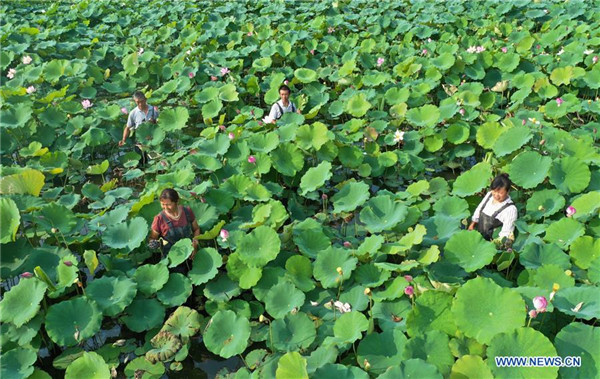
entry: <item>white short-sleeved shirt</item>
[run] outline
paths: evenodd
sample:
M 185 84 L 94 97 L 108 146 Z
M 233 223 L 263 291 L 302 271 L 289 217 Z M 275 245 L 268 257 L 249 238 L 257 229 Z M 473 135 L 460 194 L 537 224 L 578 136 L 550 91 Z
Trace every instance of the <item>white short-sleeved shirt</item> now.
M 148 104 L 148 109 L 146 113 L 139 109 L 139 107 L 135 107 L 129 114 L 127 125 L 131 130 L 135 130 L 141 123 L 152 120 L 156 121 L 158 117 L 158 112 L 156 108 Z
M 496 217 L 503 225 L 499 235 L 500 238 L 505 237 L 510 237 L 513 232 L 515 227 L 514 224 L 517 219 L 518 215 L 516 206 L 512 205 L 501 211 Z M 494 203 L 493 197 L 490 199 L 483 210 L 481 209 L 487 197 L 491 197 L 492 195 L 490 190 L 484 197 L 476 209 L 471 220 L 478 223 L 482 210 L 485 215 L 491 216 L 499 209 L 507 203 L 512 201 L 509 195 L 502 203 Z
M 293 103 L 293 102 L 289 101 L 289 103 L 287 107 L 284 106 L 282 100 L 278 101 L 272 105 L 269 115 L 272 119 L 277 120 L 282 117 L 283 114 L 284 113 L 293 112 L 295 112 L 297 109 Z M 283 111 L 284 112 L 282 113 L 279 107 L 280 106 Z

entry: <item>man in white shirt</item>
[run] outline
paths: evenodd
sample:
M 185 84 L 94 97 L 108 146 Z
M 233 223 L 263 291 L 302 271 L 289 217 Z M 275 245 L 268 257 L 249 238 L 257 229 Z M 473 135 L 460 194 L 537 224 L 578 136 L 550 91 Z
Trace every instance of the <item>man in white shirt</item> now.
M 518 216 L 517 208 L 512 201 L 508 193 L 512 184 L 507 174 L 499 174 L 493 181 L 491 187 L 491 191 L 486 194 L 476 209 L 472 217 L 472 221 L 468 228 L 470 230 L 474 230 L 476 226 L 486 240 L 491 240 L 495 229 L 500 226 L 503 226 L 499 234 L 499 239 L 505 238 L 510 241 L 514 241 L 514 224 Z
M 265 118 L 265 122 L 274 124 L 278 120 L 282 117 L 284 113 L 293 112 L 301 113 L 300 111 L 289 99 L 291 91 L 289 87 L 284 84 L 279 89 L 280 100 L 273 104 L 270 111 L 269 115 Z
M 149 105 L 143 92 L 137 90 L 132 97 L 137 106 L 130 112 L 127 123 L 124 130 L 122 139 L 119 143 L 119 146 L 123 146 L 131 131 L 135 131 L 141 123 L 146 122 L 156 123 L 158 116 L 158 110 L 154 107 Z

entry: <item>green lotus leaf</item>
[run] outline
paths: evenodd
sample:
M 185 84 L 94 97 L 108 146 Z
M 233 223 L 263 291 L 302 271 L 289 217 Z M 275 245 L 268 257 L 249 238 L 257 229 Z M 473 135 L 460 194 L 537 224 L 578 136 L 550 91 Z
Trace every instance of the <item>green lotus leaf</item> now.
M 328 134 L 328 130 L 326 125 L 320 122 L 316 122 L 312 124 L 305 124 L 298 128 L 296 134 L 296 142 L 299 147 L 305 150 L 313 149 L 318 150 L 326 143 L 330 140 Z
M 163 264 L 157 264 L 155 265 L 147 264 L 137 268 L 132 278 L 136 281 L 138 290 L 142 293 L 149 296 L 160 290 L 167 282 L 169 278 L 169 272 L 167 266 Z
M 102 163 L 88 166 L 87 170 L 86 168 L 86 173 L 89 175 L 99 175 L 103 174 L 107 171 L 109 167 L 109 163 L 108 160 L 104 160 Z
M 25 102 L 20 102 L 13 106 L 6 109 L 0 110 L 0 127 L 3 128 L 13 129 L 25 126 L 30 119 L 33 114 L 31 107 L 31 103 Z
M 600 256 L 600 239 L 595 239 L 590 236 L 581 236 L 574 241 L 571 245 L 569 254 L 577 266 L 583 269 L 587 269 L 591 267 L 592 262 Z
M 269 227 L 263 225 L 258 227 L 250 233 L 242 237 L 239 243 L 236 251 L 243 262 L 251 266 L 257 267 L 261 267 L 276 258 L 280 250 L 281 242 L 276 231 Z
M 453 297 L 449 294 L 445 292 L 435 291 L 430 291 L 425 292 L 417 298 L 412 309 L 408 314 L 406 321 L 407 330 L 410 336 L 415 336 L 422 335 L 426 332 L 432 330 L 438 330 L 446 333 L 451 336 L 455 335 L 456 328 L 451 311 Z
M 315 283 L 312 279 L 312 264 L 310 260 L 306 257 L 299 255 L 295 255 L 287 259 L 285 266 L 286 271 L 290 278 L 296 286 L 298 288 L 304 292 L 307 292 L 311 290 L 315 287 Z
M 272 344 L 272 348 L 282 352 L 295 351 L 302 349 L 307 349 L 315 339 L 316 335 L 316 330 L 315 325 L 308 315 L 302 312 L 295 314 L 288 314 L 283 318 L 279 318 L 271 322 Z
M 220 275 L 215 279 L 206 284 L 206 286 L 203 292 L 206 297 L 212 300 L 217 301 L 230 301 L 233 297 L 238 296 L 241 292 L 241 290 L 237 283 L 233 281 L 226 275 Z
M 287 176 L 295 176 L 304 166 L 304 158 L 301 151 L 293 143 L 285 143 L 279 145 L 275 150 L 271 152 L 271 156 L 273 167 L 280 173 Z
M 102 236 L 102 242 L 112 248 L 119 249 L 125 248 L 130 251 L 140 246 L 147 236 L 148 230 L 148 225 L 145 219 L 141 217 L 135 217 L 128 223 L 123 222 L 119 224 L 109 226 Z
M 309 192 L 315 191 L 324 185 L 326 181 L 330 179 L 332 175 L 331 170 L 332 166 L 330 162 L 324 161 L 315 167 L 310 167 L 302 177 L 300 183 L 300 193 L 303 197 Z
M 518 155 L 511 163 L 508 171 L 513 182 L 523 188 L 534 188 L 544 180 L 548 174 L 552 161 L 550 157 L 545 157 L 536 152 L 531 151 L 527 151 Z
M 278 361 L 275 377 L 277 379 L 286 379 L 290 378 L 297 379 L 308 379 L 307 366 L 307 362 L 305 358 L 301 356 L 298 352 L 293 351 L 285 354 L 281 357 Z
M 375 374 L 382 374 L 388 367 L 400 365 L 404 361 L 403 356 L 407 339 L 400 329 L 386 330 L 382 333 L 371 333 L 361 340 L 357 349 L 357 360 L 360 366 L 364 368 L 365 363 L 369 363 L 371 372 Z
M 377 325 L 384 331 L 386 331 L 398 328 L 405 330 L 406 326 L 406 320 L 410 310 L 412 309 L 412 305 L 410 301 L 405 298 L 393 301 L 380 301 L 379 299 L 373 304 L 372 313 L 373 318 L 377 320 Z
M 137 292 L 137 287 L 134 281 L 125 277 L 111 277 L 105 276 L 94 280 L 87 286 L 85 295 L 89 299 L 95 301 L 104 315 L 113 317 L 122 312 L 125 308 L 131 304 Z
M 588 216 L 593 215 L 600 209 L 600 191 L 592 191 L 581 195 L 574 200 L 571 204 L 576 210 L 576 213 L 572 217 L 577 220 L 585 220 Z
M 555 160 L 550 170 L 549 179 L 552 184 L 563 193 L 568 194 L 581 192 L 588 186 L 591 178 L 591 173 L 589 167 L 582 161 L 576 158 L 567 156 L 563 158 Z
M 368 373 L 360 369 L 361 368 L 346 365 L 330 363 L 327 363 L 322 366 L 316 369 L 314 373 L 314 377 L 323 378 L 353 379 L 368 379 L 369 377 Z
M 8 351 L 3 351 L 1 364 L 0 362 L 1 369 L 0 373 L 2 377 L 7 378 L 24 379 L 29 378 L 34 371 L 33 365 L 37 359 L 37 355 L 35 351 L 25 348 L 18 347 L 18 348 Z
M 53 228 L 58 230 L 63 234 L 69 234 L 74 229 L 77 224 L 77 219 L 74 213 L 66 207 L 53 202 L 44 206 L 39 213 L 37 221 L 38 226 L 42 227 L 46 232 L 52 232 Z
M 442 53 L 431 61 L 432 64 L 436 67 L 442 71 L 446 71 L 447 70 L 453 66 L 455 62 L 455 57 L 450 53 Z
M 584 286 L 561 289 L 557 292 L 553 303 L 555 308 L 568 315 L 574 316 L 581 319 L 589 320 L 600 317 L 600 288 L 593 286 L 584 285 Z
M 558 221 L 554 222 L 546 229 L 546 233 L 544 237 L 545 241 L 556 244 L 564 249 L 568 248 L 574 241 L 585 233 L 585 230 L 583 225 L 577 221 L 570 218 L 563 218 Z
M 515 151 L 521 147 L 526 143 L 532 138 L 532 134 L 530 129 L 526 126 L 517 126 L 510 128 L 504 132 L 499 136 L 494 144 L 493 149 L 494 153 L 499 157 L 509 154 Z
M 575 282 L 574 278 L 566 274 L 564 270 L 557 265 L 551 264 L 546 264 L 537 269 L 533 275 L 532 275 L 535 286 L 544 290 L 550 293 L 555 283 L 559 284 L 561 289 L 563 289 L 574 286 Z
M 557 86 L 564 85 L 568 85 L 573 77 L 573 66 L 567 66 L 565 67 L 558 67 L 553 70 L 550 76 L 550 80 Z
M 438 372 L 435 366 L 421 359 L 409 359 L 404 361 L 399 365 L 393 367 L 389 367 L 385 372 L 377 377 L 377 379 L 408 379 L 417 377 L 421 379 L 440 379 L 444 377 Z
M 372 235 L 365 238 L 359 247 L 357 248 L 356 253 L 357 256 L 362 256 L 368 254 L 375 256 L 380 249 L 385 241 L 385 237 L 378 235 Z
M 503 72 L 509 73 L 515 70 L 519 64 L 520 58 L 519 54 L 512 53 L 499 54 L 497 61 L 495 62 L 495 66 L 499 68 Z
M 202 318 L 199 313 L 195 310 L 185 306 L 179 306 L 169 317 L 165 322 L 162 330 L 173 334 L 180 337 L 191 337 L 198 333 L 201 326 Z
M 110 368 L 101 355 L 95 352 L 83 352 L 83 355 L 71 363 L 67 368 L 65 374 L 65 379 L 76 379 L 85 377 L 91 379 L 107 379 L 111 377 Z
M 243 289 L 250 289 L 259 281 L 262 275 L 262 267 L 258 267 L 250 266 L 241 260 L 239 253 L 236 252 L 229 255 L 227 262 L 227 273 L 230 278 L 238 282 L 239 287 Z
M 125 368 L 124 372 L 127 377 L 130 378 L 134 377 L 136 372 L 143 371 L 142 379 L 159 379 L 164 374 L 165 370 L 165 366 L 162 362 L 158 362 L 154 364 L 150 363 L 145 357 L 146 356 L 141 356 L 129 362 Z
M 102 314 L 97 307 L 96 303 L 85 298 L 79 297 L 73 299 L 60 302 L 49 307 L 45 322 L 45 326 L 49 337 L 56 343 L 61 346 L 74 346 L 97 333 L 101 329 Z
M 331 288 L 338 287 L 342 281 L 349 279 L 353 270 L 356 268 L 358 259 L 350 255 L 350 250 L 339 248 L 329 247 L 329 248 L 319 253 L 314 263 L 313 270 L 314 278 L 320 281 L 323 288 Z M 338 273 L 337 269 L 339 266 L 342 270 L 342 274 Z
M 372 104 L 368 102 L 364 93 L 357 93 L 349 99 L 346 103 L 344 108 L 345 112 L 353 116 L 358 118 L 363 117 L 372 106 Z
M 386 91 L 384 97 L 388 105 L 394 105 L 406 102 L 409 97 L 409 89 L 406 87 L 402 88 L 392 87 Z
M 412 124 L 416 126 L 432 128 L 432 127 L 436 126 L 440 117 L 440 112 L 437 106 L 430 104 L 428 104 L 421 107 L 408 110 L 406 114 L 406 119 Z
M 369 197 L 369 185 L 363 182 L 354 182 L 350 181 L 343 185 L 339 191 L 331 199 L 334 206 L 334 213 L 347 212 L 351 212 L 364 203 Z
M 124 311 L 127 316 L 123 317 L 126 326 L 131 330 L 138 333 L 155 328 L 162 324 L 165 316 L 165 308 L 155 299 L 146 299 L 137 297 Z
M 21 279 L 17 285 L 12 287 L 9 291 L 3 294 L 3 298 L 0 302 L 0 321 L 5 322 L 9 322 L 13 324 L 17 327 L 21 327 L 33 318 L 38 312 L 40 308 L 40 304 L 46 292 L 47 286 L 44 282 L 35 278 Z
M 203 119 L 211 119 L 219 115 L 219 113 L 223 107 L 223 106 L 222 102 L 218 99 L 213 99 L 202 106 L 202 115 Z
M 179 337 L 167 331 L 162 330 L 152 338 L 151 343 L 154 348 L 146 352 L 145 357 L 150 363 L 166 362 L 172 360 L 182 347 L 182 343 Z
M 435 202 L 433 206 L 436 215 L 442 215 L 448 218 L 452 218 L 460 220 L 469 216 L 470 214 L 467 201 L 461 198 L 454 196 L 444 196 Z
M 294 77 L 300 81 L 302 83 L 309 83 L 314 81 L 318 79 L 317 73 L 313 70 L 305 68 L 299 68 L 294 71 Z
M 452 193 L 457 196 L 464 197 L 475 194 L 475 193 L 480 191 L 488 185 L 491 178 L 492 173 L 490 164 L 486 162 L 480 162 L 465 172 L 464 172 L 457 177 L 454 183 Z
M 597 377 L 600 370 L 600 329 L 591 325 L 587 325 L 582 323 L 573 322 L 561 329 L 556 336 L 554 342 L 559 357 L 566 357 L 568 356 L 581 358 L 581 367 L 561 367 L 559 370 L 561 377 L 568 378 L 588 378 Z
M 495 358 L 498 357 L 519 356 L 526 357 L 553 357 L 557 355 L 556 350 L 548 338 L 538 331 L 531 328 L 520 328 L 513 331 L 499 334 L 492 339 L 487 349 L 488 365 L 496 378 L 557 378 L 558 367 L 500 367 L 496 365 Z
M 186 261 L 190 256 L 194 250 L 191 239 L 185 238 L 178 241 L 173 245 L 169 251 L 168 255 L 169 263 L 169 268 L 175 267 Z
M 163 304 L 169 307 L 178 306 L 186 302 L 192 293 L 192 281 L 180 273 L 171 273 L 167 282 L 157 293 L 158 300 Z
M 289 313 L 295 308 L 300 308 L 304 303 L 305 297 L 304 293 L 296 288 L 292 283 L 285 281 L 281 281 L 270 289 L 267 293 L 265 299 L 264 299 L 266 311 L 274 318 L 282 318 Z
M 377 233 L 383 231 L 391 230 L 393 228 L 405 219 L 408 213 L 408 208 L 402 203 L 394 201 L 392 197 L 388 195 L 380 195 L 372 198 L 364 204 L 364 206 L 360 213 L 360 219 L 365 225 L 368 231 L 372 233 Z
M 352 311 L 343 314 L 336 320 L 333 329 L 335 337 L 342 343 L 352 343 L 361 338 L 362 336 L 362 332 L 366 331 L 369 325 L 367 318 L 361 313 L 356 311 Z
M 176 131 L 184 128 L 189 118 L 189 114 L 187 108 L 182 107 L 178 107 L 174 109 L 167 109 L 161 112 L 159 116 L 157 121 L 160 128 L 165 132 Z
M 565 200 L 558 190 L 547 190 L 543 190 L 534 192 L 527 202 L 526 208 L 528 217 L 529 215 L 532 219 L 537 220 L 543 217 L 548 217 L 554 214 L 563 208 L 565 204 Z
M 547 264 L 554 264 L 560 267 L 564 270 L 568 269 L 571 265 L 569 256 L 566 254 L 555 244 L 531 243 L 524 247 L 519 256 L 519 261 L 526 269 L 536 269 Z
M 268 153 L 277 148 L 280 142 L 278 134 L 274 132 L 263 134 L 258 134 L 251 136 L 248 142 L 248 146 L 254 151 L 257 152 Z
M 520 295 L 507 288 L 503 288 L 488 278 L 479 277 L 470 280 L 457 291 L 452 307 L 452 313 L 457 326 L 465 335 L 485 344 L 489 343 L 493 337 L 500 333 L 508 333 L 524 325 L 526 314 L 525 304 Z M 477 303 L 477 307 L 472 306 Z
M 256 71 L 261 72 L 265 71 L 271 67 L 272 63 L 272 59 L 269 57 L 264 57 L 253 61 L 252 66 L 252 67 L 256 69 Z
M 0 222 L 2 226 L 0 233 L 0 243 L 4 244 L 15 240 L 16 235 L 21 219 L 19 211 L 16 204 L 12 199 L 4 197 L 0 199 Z
M 208 350 L 224 358 L 228 358 L 241 353 L 245 350 L 248 344 L 251 329 L 249 321 L 244 317 L 236 315 L 233 311 L 227 310 L 223 311 L 218 311 L 210 320 L 203 335 L 205 344 Z
M 454 357 L 453 357 L 449 347 L 449 339 L 447 334 L 437 330 L 433 330 L 426 332 L 423 336 L 419 336 L 409 339 L 405 347 L 404 354 L 404 359 L 422 359 L 428 363 L 432 364 L 438 369 L 441 374 L 446 375 L 450 372 L 450 369 L 454 362 Z
M 468 139 L 470 132 L 468 125 L 461 123 L 455 123 L 451 125 L 446 129 L 446 137 L 448 141 L 456 145 L 460 144 L 464 142 Z
M 11 194 L 29 194 L 35 196 L 39 196 L 40 193 L 45 181 L 45 176 L 40 171 L 33 169 L 26 169 L 17 174 L 3 176 L 0 180 L 0 193 L 4 195 Z
M 393 300 L 398 298 L 404 295 L 404 290 L 409 284 L 401 275 L 390 280 L 384 285 L 384 289 L 373 293 L 373 299 L 377 301 L 389 300 Z M 395 265 L 388 263 L 376 263 L 375 266 L 377 267 L 381 267 L 385 270 L 390 270 L 394 271 L 399 265 Z M 390 269 L 382 265 L 393 265 Z
M 216 100 L 218 96 L 219 93 L 219 89 L 215 87 L 206 87 L 201 91 L 197 93 L 194 97 L 194 99 L 198 102 L 203 104 L 208 102 L 212 100 Z
M 454 364 L 451 369 L 450 378 L 455 379 L 477 378 L 484 379 L 493 379 L 493 376 L 489 367 L 485 363 L 481 357 L 476 355 L 462 355 Z
M 7 346 L 8 341 L 14 342 L 19 346 L 26 346 L 31 343 L 34 338 L 38 335 L 45 315 L 43 313 L 39 313 L 34 318 L 22 326 L 18 327 L 11 323 L 4 323 L 0 326 L 0 330 L 2 334 L 2 339 L 0 343 L 4 346 Z
M 110 141 L 110 136 L 102 129 L 94 127 L 91 127 L 81 136 L 86 145 L 91 147 L 102 146 Z
M 48 148 L 43 148 L 41 143 L 36 141 L 32 141 L 27 147 L 22 148 L 19 150 L 19 154 L 23 157 L 33 157 L 42 156 L 46 153 L 48 152 Z
M 237 101 L 239 100 L 238 93 L 234 84 L 230 83 L 228 83 L 220 88 L 219 98 L 223 101 L 230 102 Z
M 496 252 L 495 245 L 491 242 L 485 241 L 479 232 L 473 231 L 462 230 L 452 236 L 446 243 L 444 249 L 444 258 L 450 262 L 459 265 L 468 272 L 472 272 L 485 266 L 492 261 Z
M 316 258 L 319 252 L 328 249 L 331 245 L 331 240 L 324 234 L 322 225 L 319 222 L 312 218 L 306 218 L 305 220 L 293 226 L 293 241 L 298 247 L 301 253 L 311 258 Z

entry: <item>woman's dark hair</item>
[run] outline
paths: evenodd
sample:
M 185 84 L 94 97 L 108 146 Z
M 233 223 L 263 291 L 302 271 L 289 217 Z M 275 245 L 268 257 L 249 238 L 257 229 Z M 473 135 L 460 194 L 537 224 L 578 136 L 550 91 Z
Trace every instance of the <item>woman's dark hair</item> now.
M 506 173 L 502 173 L 495 177 L 492 182 L 491 187 L 492 190 L 503 188 L 507 191 L 509 191 L 512 184 L 511 180 L 509 179 L 509 175 Z
M 288 86 L 284 84 L 279 87 L 279 91 L 284 90 L 286 90 L 288 93 L 289 95 L 291 92 L 291 90 Z
M 133 94 L 133 98 L 141 100 L 146 99 L 146 97 L 142 91 L 137 91 Z
M 174 203 L 178 203 L 179 199 L 179 197 L 178 192 L 171 188 L 166 188 L 168 189 L 163 190 L 160 196 L 161 201 L 162 200 L 169 200 L 173 202 Z

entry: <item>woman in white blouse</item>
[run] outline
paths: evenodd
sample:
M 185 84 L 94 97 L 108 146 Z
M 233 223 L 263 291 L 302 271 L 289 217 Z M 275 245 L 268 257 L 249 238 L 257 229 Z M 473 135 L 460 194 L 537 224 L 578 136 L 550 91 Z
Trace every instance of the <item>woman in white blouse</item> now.
M 510 246 L 514 240 L 514 224 L 518 216 L 517 209 L 508 194 L 512 184 L 506 172 L 495 177 L 491 185 L 491 191 L 486 194 L 476 209 L 472 217 L 472 221 L 468 228 L 470 230 L 477 229 L 483 236 L 487 240 L 492 240 L 494 229 L 502 227 L 498 237 L 501 241 L 505 236 Z

